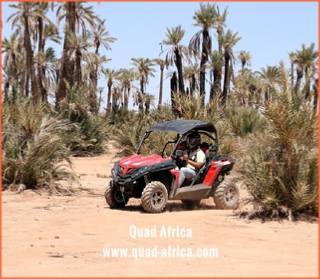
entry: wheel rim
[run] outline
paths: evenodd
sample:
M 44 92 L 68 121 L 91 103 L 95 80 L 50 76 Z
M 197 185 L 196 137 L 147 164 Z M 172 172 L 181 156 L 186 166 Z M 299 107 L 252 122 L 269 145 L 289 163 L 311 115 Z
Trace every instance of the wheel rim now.
M 225 200 L 227 204 L 231 205 L 235 202 L 237 194 L 236 189 L 235 189 L 232 187 L 228 187 L 225 194 Z
M 153 193 L 151 201 L 154 208 L 161 208 L 164 202 L 164 194 L 162 190 L 158 189 Z

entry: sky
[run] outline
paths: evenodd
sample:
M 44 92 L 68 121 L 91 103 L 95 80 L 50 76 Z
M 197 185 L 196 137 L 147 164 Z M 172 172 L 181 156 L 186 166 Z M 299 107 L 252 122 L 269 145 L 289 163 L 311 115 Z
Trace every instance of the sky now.
M 254 71 L 259 71 L 262 67 L 277 66 L 281 60 L 290 68 L 289 52 L 301 50 L 303 42 L 307 47 L 314 42 L 318 51 L 319 18 L 318 11 L 318 2 L 237 2 L 211 2 L 216 3 L 222 13 L 228 6 L 228 14 L 224 31 L 230 29 L 233 33 L 237 32 L 242 39 L 232 48 L 236 57 L 240 51 L 249 51 L 252 57 L 250 68 Z M 103 50 L 102 53 L 112 60 L 105 66 L 112 69 L 129 68 L 133 67 L 131 58 L 147 58 L 151 59 L 160 57 L 164 59 L 166 51 L 161 54 L 160 42 L 166 38 L 166 29 L 181 25 L 186 32 L 181 43 L 187 45 L 194 34 L 200 30 L 199 26 L 194 26 L 195 22 L 193 18 L 195 12 L 200 6 L 200 2 L 101 2 L 99 6 L 98 2 L 85 3 L 86 6 L 92 6 L 101 19 L 106 19 L 105 25 L 111 36 L 117 38 L 116 42 L 111 44 L 112 50 Z M 8 7 L 8 3 L 2 3 L 3 28 L 2 33 L 3 37 L 9 37 L 12 31 L 11 25 L 6 23 L 7 19 L 15 10 Z M 151 78 L 146 87 L 146 92 L 155 95 L 157 104 L 158 100 L 160 73 L 157 65 L 155 77 Z M 164 79 L 163 103 L 170 101 L 170 78 Z M 213 37 L 213 49 L 217 49 L 217 43 L 215 37 L 216 31 L 212 28 L 211 33 Z M 99 80 L 99 86 L 105 87 L 103 94 L 107 94 L 106 79 Z M 60 54 L 62 47 L 55 44 L 56 53 Z M 239 60 L 235 65 L 236 72 L 240 69 Z M 132 108 L 132 98 L 130 98 L 130 107 Z M 210 90 L 207 88 L 207 98 Z M 174 70 L 174 67 L 167 70 Z M 163 50 L 167 49 L 164 45 Z

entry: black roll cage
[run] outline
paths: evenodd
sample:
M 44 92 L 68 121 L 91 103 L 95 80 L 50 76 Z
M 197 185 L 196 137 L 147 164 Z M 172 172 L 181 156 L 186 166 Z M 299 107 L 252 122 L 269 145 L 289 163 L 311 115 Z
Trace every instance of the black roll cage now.
M 199 134 L 203 134 L 210 138 L 215 143 L 214 145 L 218 148 L 215 150 L 218 150 L 219 143 L 218 142 L 218 136 L 216 132 L 213 132 L 214 136 L 214 137 L 206 132 L 207 131 L 196 130 L 192 130 L 182 134 L 177 133 L 177 137 L 175 141 L 168 141 L 165 145 L 163 149 L 161 154 L 163 158 L 164 149 L 165 150 L 167 146 L 167 145 L 171 143 L 175 143 L 175 145 L 170 155 L 173 159 L 175 156 L 175 151 L 182 138 L 195 131 L 199 133 Z M 146 131 L 141 141 L 140 142 L 138 147 L 136 151 L 136 154 L 140 154 L 140 150 L 142 145 L 144 142 L 149 136 L 152 131 Z

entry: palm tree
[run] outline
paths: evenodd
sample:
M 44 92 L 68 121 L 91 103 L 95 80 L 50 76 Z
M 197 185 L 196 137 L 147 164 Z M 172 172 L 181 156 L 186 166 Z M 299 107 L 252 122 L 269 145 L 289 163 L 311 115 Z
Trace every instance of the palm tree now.
M 298 94 L 300 87 L 301 81 L 303 77 L 304 74 L 305 78 L 308 83 L 308 78 L 307 80 L 309 70 L 311 70 L 315 68 L 318 62 L 318 51 L 314 49 L 316 44 L 312 43 L 311 43 L 310 47 L 306 47 L 305 43 L 302 46 L 302 50 L 300 50 L 296 51 L 295 63 L 297 66 L 296 70 L 297 72 L 297 78 L 295 88 L 295 94 Z M 309 83 L 306 88 L 305 92 L 305 96 L 307 99 L 310 93 L 310 83 Z
M 126 108 L 124 109 L 128 109 L 129 99 L 130 92 L 131 88 L 131 84 L 137 77 L 137 73 L 132 69 L 122 69 L 124 68 L 120 69 L 121 74 L 119 78 L 120 81 L 122 85 L 123 95 L 124 104 L 122 105 Z
M 81 86 L 82 82 L 82 78 L 81 65 L 82 60 L 84 60 L 90 65 L 88 66 L 92 66 L 92 60 L 89 58 L 92 58 L 87 50 L 89 47 L 91 43 L 88 41 L 88 37 L 84 36 L 78 36 L 74 33 L 68 32 L 66 35 L 67 39 L 69 43 L 69 47 L 68 50 L 66 54 L 66 58 L 70 61 L 74 62 L 75 67 L 74 78 L 74 82 L 80 84 Z
M 29 81 L 31 81 L 31 91 L 33 95 L 37 95 L 38 93 L 36 84 L 34 63 L 33 58 L 34 58 L 33 51 L 31 43 L 31 34 L 34 29 L 36 22 L 36 18 L 40 15 L 37 10 L 39 6 L 39 2 L 21 2 L 17 4 L 12 4 L 8 6 L 17 10 L 17 11 L 8 18 L 7 21 L 8 22 L 12 21 L 12 25 L 15 26 L 19 22 L 23 22 L 24 31 L 23 32 L 23 46 L 25 50 L 26 60 L 26 79 L 25 92 L 25 96 L 29 96 Z
M 145 112 L 146 115 L 148 115 L 150 111 L 150 105 L 153 105 L 154 104 L 155 96 L 151 94 L 146 93 L 144 96 Z
M 240 51 L 239 56 L 238 54 L 238 59 L 239 59 L 241 63 L 241 68 L 243 72 L 244 68 L 246 65 L 251 66 L 251 62 L 252 58 L 250 52 L 244 51 Z
M 224 34 L 222 35 L 221 39 L 222 45 L 224 49 L 225 66 L 224 83 L 223 91 L 222 96 L 222 104 L 225 104 L 227 99 L 227 95 L 229 91 L 230 83 L 230 64 L 232 64 L 235 59 L 234 56 L 233 52 L 233 48 L 236 44 L 243 37 L 237 37 L 238 32 L 237 31 L 234 35 L 231 30 L 229 30 Z
M 210 35 L 210 29 L 214 27 L 216 19 L 215 14 L 215 5 L 208 3 L 206 5 L 200 2 L 200 10 L 196 10 L 193 18 L 196 22 L 195 26 L 201 27 L 201 30 L 196 33 L 191 39 L 189 45 L 190 49 L 197 52 L 200 52 L 200 43 L 201 45 L 201 51 L 200 72 L 200 94 L 203 98 L 204 103 L 205 89 L 205 65 L 208 60 L 212 47 L 212 39 Z
M 90 33 L 93 39 L 93 44 L 95 48 L 95 53 L 98 54 L 100 46 L 102 46 L 107 50 L 112 50 L 110 46 L 110 43 L 113 43 L 118 39 L 110 36 L 109 32 L 107 31 L 105 25 L 104 27 L 105 20 L 101 21 L 103 22 L 98 23 L 98 24 Z
M 281 84 L 283 81 L 282 74 L 280 70 L 277 66 L 269 66 L 268 64 L 266 68 L 263 67 L 260 69 L 261 70 L 256 72 L 261 81 L 265 84 L 266 89 L 265 94 L 265 101 L 268 101 L 273 92 L 272 89 L 273 88 L 277 85 Z
M 167 33 L 165 34 L 167 38 L 160 43 L 162 45 L 166 45 L 170 46 L 170 48 L 167 53 L 165 58 L 167 69 L 170 64 L 171 67 L 174 63 L 177 68 L 178 74 L 179 93 L 180 92 L 184 94 L 185 94 L 183 75 L 182 61 L 185 59 L 189 62 L 190 60 L 189 50 L 187 46 L 181 45 L 180 44 L 180 43 L 182 39 L 185 34 L 185 30 L 181 29 L 181 25 L 179 25 L 176 27 L 170 28 L 172 29 L 167 28 Z M 163 50 L 160 54 L 164 52 Z
M 107 98 L 106 117 L 107 118 L 111 117 L 110 116 L 111 110 L 111 102 L 112 87 L 117 79 L 119 78 L 121 73 L 119 70 L 111 69 L 107 68 L 104 72 L 105 75 L 107 79 L 107 85 L 108 89 Z
M 90 39 L 91 37 L 92 39 L 92 45 L 94 46 L 95 50 L 95 54 L 98 55 L 100 46 L 104 47 L 107 50 L 111 50 L 110 43 L 114 43 L 117 39 L 113 37 L 112 38 L 104 25 L 105 21 L 104 19 L 103 21 L 98 23 L 92 31 L 93 32 L 89 32 Z M 96 89 L 97 88 L 98 84 L 98 63 L 95 68 L 91 73 L 93 81 L 93 85 Z
M 160 66 L 160 78 L 159 95 L 159 100 L 158 105 L 159 107 L 162 103 L 163 87 L 163 82 L 164 68 L 166 64 L 166 61 L 160 58 L 156 58 L 155 60 L 154 58 L 154 62 L 158 65 Z
M 223 53 L 219 53 L 219 52 L 215 50 L 209 56 L 209 63 L 207 66 L 210 70 L 211 68 L 211 73 L 210 78 L 213 74 L 213 82 L 211 79 L 210 97 L 210 101 L 212 101 L 216 95 L 221 95 L 221 89 L 222 71 L 224 64 L 224 57 Z
M 98 16 L 95 15 L 92 9 L 92 6 L 88 7 L 83 6 L 82 2 L 67 2 L 60 5 L 57 10 L 57 27 L 64 18 L 65 20 L 65 26 L 64 24 L 65 35 L 61 67 L 61 77 L 57 94 L 56 99 L 56 107 L 59 107 L 59 102 L 66 97 L 67 92 L 66 89 L 66 85 L 65 81 L 67 81 L 72 88 L 74 83 L 75 69 L 75 60 L 68 60 L 68 53 L 70 46 L 69 38 L 71 38 L 81 31 L 82 31 L 82 37 L 87 37 L 86 22 L 93 29 L 96 21 L 101 22 Z M 79 77 L 79 68 L 77 76 Z
M 262 87 L 261 80 L 250 69 L 244 68 L 240 70 L 241 74 L 236 77 L 235 80 L 235 84 L 234 95 L 238 101 L 238 103 L 246 108 L 248 108 L 248 106 L 253 106 L 253 108 L 259 108 L 255 105 L 261 103 L 261 95 Z
M 184 71 L 184 76 L 187 81 L 188 81 L 190 90 L 190 94 L 189 94 L 191 98 L 194 96 L 194 91 L 195 93 L 196 88 L 200 88 L 196 85 L 198 85 L 199 79 L 199 66 L 196 62 L 195 64 L 190 64 L 189 66 L 185 66 L 183 67 Z M 187 88 L 188 90 L 188 87 Z
M 98 79 L 100 78 L 101 74 L 104 74 L 104 64 L 109 62 L 112 59 L 108 59 L 105 55 L 101 56 L 101 55 L 95 53 L 89 52 L 87 56 L 85 56 L 83 60 L 88 63 L 87 64 L 87 70 L 89 76 L 87 80 L 90 85 L 90 93 L 91 107 L 91 111 L 96 114 L 98 113 L 99 109 L 99 103 L 101 102 L 97 102 L 97 94 L 102 91 L 98 88 Z
M 318 105 L 318 78 L 316 78 L 314 83 L 313 85 L 314 97 L 313 102 L 313 106 L 315 110 L 316 111 L 317 111 Z
M 42 94 L 41 96 L 43 101 L 47 102 L 48 92 L 53 84 L 55 83 L 55 76 L 56 72 L 54 67 L 56 60 L 54 49 L 50 46 L 45 52 L 45 53 L 40 52 L 36 54 L 35 59 L 35 61 L 38 65 L 40 70 L 38 73 L 39 79 L 39 83 L 41 80 L 41 90 Z
M 217 5 L 215 12 L 215 20 L 214 18 L 215 23 L 215 27 L 217 31 L 218 35 L 218 50 L 221 55 L 222 51 L 222 43 L 223 27 L 225 27 L 226 18 L 228 13 L 227 9 L 228 9 L 228 7 L 226 8 L 225 9 L 223 13 L 221 15 L 220 12 L 219 8 Z
M 146 85 L 149 81 L 149 76 L 154 77 L 155 68 L 151 68 L 155 66 L 154 61 L 149 59 L 150 58 L 131 58 L 132 62 L 133 61 L 132 65 L 135 66 L 138 74 L 137 76 L 140 80 L 140 92 L 138 101 L 139 111 L 143 113 L 143 101 L 141 97 L 144 94 Z
M 297 61 L 296 54 L 295 52 L 289 52 L 289 54 L 288 52 L 291 64 L 290 73 L 291 82 L 291 86 L 293 89 L 294 79 L 294 66 Z
M 3 66 L 6 71 L 10 71 L 12 75 L 12 79 L 16 85 L 18 90 L 19 70 L 19 61 L 24 57 L 21 53 L 21 41 L 18 39 L 16 34 L 12 34 L 14 35 L 11 35 L 10 39 L 5 38 L 2 42 L 2 53 L 6 53 L 5 54 L 3 62 Z

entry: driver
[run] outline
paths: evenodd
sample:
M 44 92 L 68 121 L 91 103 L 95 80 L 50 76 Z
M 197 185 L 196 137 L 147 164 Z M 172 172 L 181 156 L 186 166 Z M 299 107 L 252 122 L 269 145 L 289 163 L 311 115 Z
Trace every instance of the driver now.
M 201 139 L 200 134 L 196 132 L 193 132 L 187 136 L 187 143 L 190 150 L 185 154 L 184 153 L 183 159 L 186 163 L 186 166 L 181 168 L 180 170 L 180 174 L 179 178 L 178 187 L 180 187 L 186 178 L 194 178 L 199 170 L 203 165 L 205 162 L 205 156 L 204 152 L 200 149 Z

